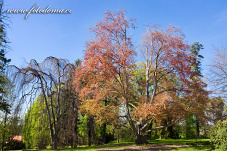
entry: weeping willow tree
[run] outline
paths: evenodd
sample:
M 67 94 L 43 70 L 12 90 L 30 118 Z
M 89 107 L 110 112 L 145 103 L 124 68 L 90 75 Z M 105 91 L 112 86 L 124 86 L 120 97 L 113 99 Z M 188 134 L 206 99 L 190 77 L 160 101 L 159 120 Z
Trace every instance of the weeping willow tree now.
M 22 93 L 20 104 L 23 104 L 29 98 L 31 102 L 39 95 L 41 95 L 43 99 L 40 101 L 40 105 L 45 105 L 45 113 L 47 117 L 48 125 L 51 141 L 51 145 L 54 150 L 60 145 L 64 145 L 66 141 L 61 139 L 62 137 L 60 133 L 64 132 L 65 124 L 71 125 L 71 140 L 76 140 L 76 135 L 74 129 L 76 129 L 74 120 L 66 122 L 65 120 L 70 111 L 72 116 L 77 116 L 76 111 L 77 102 L 76 95 L 72 83 L 73 75 L 74 77 L 75 66 L 64 59 L 60 59 L 53 57 L 47 57 L 43 62 L 39 63 L 35 60 L 31 60 L 27 67 L 21 68 L 14 66 L 14 79 L 17 83 L 17 87 Z M 75 143 L 71 146 L 76 146 L 76 141 L 72 141 Z M 69 119 L 77 119 L 73 117 Z

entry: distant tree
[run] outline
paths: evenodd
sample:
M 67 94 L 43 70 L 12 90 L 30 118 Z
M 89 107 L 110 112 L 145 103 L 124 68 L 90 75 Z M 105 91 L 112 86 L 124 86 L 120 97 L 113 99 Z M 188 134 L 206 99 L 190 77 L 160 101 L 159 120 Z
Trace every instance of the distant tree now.
M 5 14 L 3 10 L 3 6 L 4 2 L 3 0 L 0 0 L 0 112 L 2 112 L 4 113 L 0 115 L 3 116 L 0 121 L 0 134 L 1 146 L 1 150 L 3 150 L 5 141 L 6 141 L 7 137 L 11 134 L 9 128 L 10 123 L 9 119 L 10 107 L 10 103 L 8 98 L 12 85 L 5 73 L 5 68 L 7 64 L 12 60 L 8 59 L 7 59 L 5 55 L 8 47 L 8 41 L 6 33 L 6 23 L 4 22 L 6 18 Z
M 198 42 L 195 42 L 191 45 L 190 50 L 191 54 L 190 59 L 190 63 L 192 74 L 190 78 L 192 82 L 191 83 L 190 88 L 192 92 L 192 95 L 187 98 L 192 102 L 190 106 L 189 113 L 187 113 L 187 119 L 195 119 L 195 123 L 194 123 L 191 123 L 193 127 L 194 124 L 196 125 L 196 137 L 199 137 L 200 130 L 200 126 L 205 123 L 203 122 L 206 121 L 207 121 L 206 111 L 208 103 L 209 103 L 208 95 L 209 93 L 205 89 L 207 85 L 203 80 L 202 81 L 203 76 L 201 72 L 202 68 L 201 67 L 201 61 L 204 57 L 200 54 L 201 49 L 203 49 L 203 45 Z M 193 116 L 195 117 L 189 117 L 189 115 Z
M 212 64 L 211 65 L 211 69 L 209 77 L 210 77 L 210 84 L 214 86 L 214 90 L 213 93 L 219 95 L 224 99 L 226 99 L 227 97 L 227 63 L 227 49 L 224 47 L 219 48 L 215 48 L 216 53 Z
M 16 101 L 16 96 L 15 94 L 13 85 L 10 83 L 9 83 L 6 88 L 7 88 L 6 91 L 7 93 L 4 95 L 3 96 L 5 100 L 7 100 L 8 105 L 9 103 L 10 108 L 7 109 L 10 110 L 10 113 L 4 111 L 0 111 L 0 143 L 3 150 L 6 140 L 7 140 L 15 135 L 20 135 L 21 126 L 22 124 L 21 120 L 16 112 L 14 104 Z
M 217 124 L 218 121 L 222 121 L 226 119 L 226 117 L 225 104 L 224 99 L 219 96 L 217 97 L 211 98 L 210 101 L 208 108 L 209 106 L 209 113 L 208 111 L 210 117 L 210 121 L 215 124 Z

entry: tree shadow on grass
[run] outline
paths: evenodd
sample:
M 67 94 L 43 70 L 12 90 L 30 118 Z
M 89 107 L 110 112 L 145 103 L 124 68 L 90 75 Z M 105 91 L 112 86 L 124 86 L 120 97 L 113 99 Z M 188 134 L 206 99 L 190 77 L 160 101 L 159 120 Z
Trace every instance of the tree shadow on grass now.
M 98 147 L 95 149 L 102 151 L 108 150 L 109 151 L 114 151 L 118 150 L 127 151 L 136 151 L 145 150 L 154 151 L 165 150 L 169 150 L 181 148 L 187 148 L 191 146 L 187 145 L 177 145 L 169 144 L 171 145 L 163 144 L 150 144 L 142 146 L 138 145 L 133 145 L 133 147 L 131 143 L 131 146 L 122 147 L 116 148 L 117 147 L 111 148 L 98 148 Z

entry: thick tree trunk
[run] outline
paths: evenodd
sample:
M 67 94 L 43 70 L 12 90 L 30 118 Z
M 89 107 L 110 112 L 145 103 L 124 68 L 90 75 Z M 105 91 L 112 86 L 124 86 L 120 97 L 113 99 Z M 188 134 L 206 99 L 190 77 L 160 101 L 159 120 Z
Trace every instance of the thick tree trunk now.
M 146 136 L 142 135 L 136 134 L 136 137 L 135 142 L 137 145 L 142 144 L 148 144 L 148 142 Z
M 54 135 L 52 142 L 52 149 L 57 149 L 57 137 Z

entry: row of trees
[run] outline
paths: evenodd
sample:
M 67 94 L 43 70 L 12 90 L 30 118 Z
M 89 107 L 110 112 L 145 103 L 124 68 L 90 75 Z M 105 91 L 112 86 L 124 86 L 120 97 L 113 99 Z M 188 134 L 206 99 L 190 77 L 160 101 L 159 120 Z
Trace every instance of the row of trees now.
M 1 92 L 0 101 L 0 110 L 4 111 L 5 112 L 9 113 L 9 104 L 6 103 L 5 97 L 7 93 L 7 88 L 9 81 L 6 75 L 5 74 L 4 69 L 5 71 L 5 67 L 10 61 L 10 59 L 8 59 L 5 57 L 6 49 L 8 46 L 8 41 L 6 35 L 6 25 L 3 21 L 5 17 L 4 14 L 4 12 L 2 12 L 3 2 L 4 1 L 0 1 L 0 84 L 1 82 L 0 89 L 0 94 Z
M 3 150 L 4 144 L 6 141 L 8 137 L 12 137 L 14 134 L 18 133 L 19 128 L 18 126 L 14 127 L 19 122 L 18 118 L 9 115 L 11 111 L 13 101 L 15 100 L 13 93 L 12 84 L 6 74 L 5 70 L 7 65 L 11 60 L 6 58 L 5 53 L 6 55 L 7 50 L 9 47 L 8 43 L 9 43 L 6 35 L 6 31 L 7 23 L 6 25 L 5 21 L 7 18 L 3 10 L 3 0 L 1 0 L 0 3 L 0 142 L 1 150 Z
M 173 26 L 169 26 L 166 31 L 158 26 L 149 27 L 143 37 L 139 51 L 136 51 L 129 33 L 135 30 L 134 19 L 125 17 L 125 11 L 120 10 L 114 14 L 107 10 L 103 19 L 89 30 L 94 35 L 90 41 L 86 42 L 86 47 L 83 60 L 78 60 L 72 64 L 65 59 L 61 59 L 53 57 L 47 57 L 43 62 L 39 63 L 35 60 L 31 60 L 27 67 L 19 68 L 15 66 L 11 66 L 9 70 L 12 74 L 15 91 L 21 92 L 16 112 L 23 108 L 23 104 L 29 100 L 30 106 L 21 125 L 18 127 L 23 127 L 19 134 L 23 135 L 27 148 L 44 148 L 50 144 L 54 150 L 58 147 L 68 146 L 75 147 L 79 144 L 101 144 L 116 139 L 128 139 L 135 140 L 136 145 L 146 143 L 148 138 L 190 138 L 202 136 L 207 137 L 207 130 L 210 126 L 209 123 L 216 123 L 224 118 L 224 101 L 221 97 L 209 98 L 210 92 L 206 91 L 207 84 L 203 82 L 203 77 L 201 73 L 201 60 L 203 57 L 199 51 L 204 48 L 200 43 L 196 42 L 190 46 L 186 41 L 181 29 Z M 6 104 L 3 100 L 0 105 L 2 110 L 8 115 L 8 109 Z M 142 52 L 143 59 L 139 59 L 137 52 Z M 2 135 L 2 145 L 6 140 L 6 136 Z M 218 73 L 225 71 L 225 69 L 219 71 L 214 68 Z M 8 62 L 6 58 L 4 64 Z

